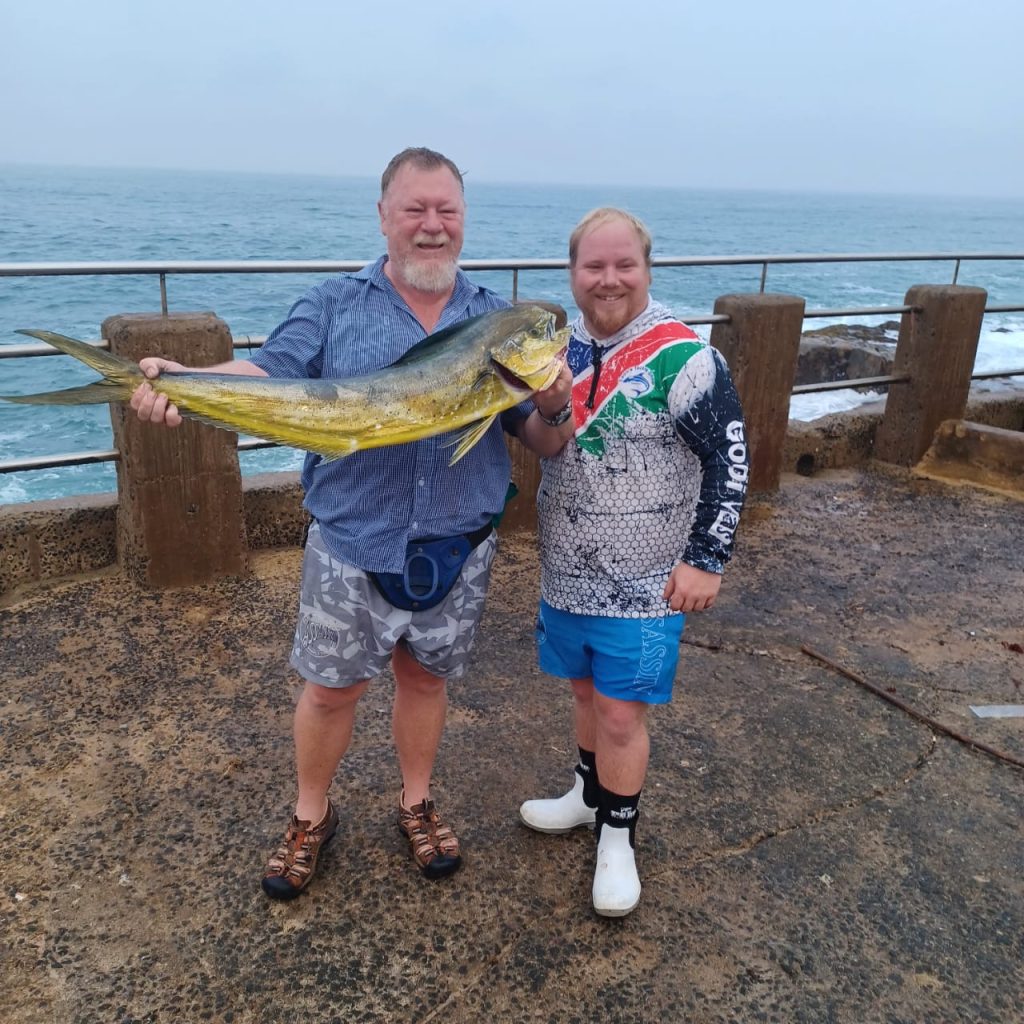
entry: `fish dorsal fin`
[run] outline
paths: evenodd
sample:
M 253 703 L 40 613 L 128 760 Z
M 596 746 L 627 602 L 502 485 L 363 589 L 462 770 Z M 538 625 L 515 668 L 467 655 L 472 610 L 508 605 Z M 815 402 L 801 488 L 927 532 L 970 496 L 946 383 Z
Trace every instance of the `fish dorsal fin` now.
M 461 334 L 481 320 L 491 314 L 485 313 L 464 320 L 427 336 L 406 351 L 392 366 L 400 366 L 412 361 L 420 359 L 433 353 L 436 347 L 450 341 L 455 334 Z

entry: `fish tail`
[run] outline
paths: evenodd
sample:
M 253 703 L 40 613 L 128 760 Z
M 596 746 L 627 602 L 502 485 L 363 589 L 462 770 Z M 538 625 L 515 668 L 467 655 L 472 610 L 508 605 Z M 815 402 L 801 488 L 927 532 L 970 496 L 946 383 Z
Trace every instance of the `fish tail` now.
M 132 388 L 127 385 L 113 384 L 104 381 L 73 388 L 26 395 L 4 396 L 0 395 L 0 400 L 13 403 L 28 404 L 67 405 L 103 404 L 128 398 L 132 392 Z
M 77 359 L 103 375 L 105 380 L 81 387 L 21 396 L 0 396 L 5 401 L 27 404 L 78 405 L 108 403 L 129 398 L 137 386 L 144 380 L 144 376 L 136 363 L 75 339 L 51 332 L 40 330 L 24 329 L 17 332 L 44 341 L 63 352 Z

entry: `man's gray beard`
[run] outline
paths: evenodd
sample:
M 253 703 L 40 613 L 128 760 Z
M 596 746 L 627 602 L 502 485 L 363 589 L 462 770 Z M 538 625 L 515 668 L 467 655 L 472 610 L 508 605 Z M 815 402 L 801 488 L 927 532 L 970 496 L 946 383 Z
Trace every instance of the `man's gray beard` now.
M 458 268 L 457 260 L 444 263 L 408 261 L 402 264 L 397 268 L 402 279 L 408 286 L 422 292 L 437 294 L 450 290 L 454 284 Z

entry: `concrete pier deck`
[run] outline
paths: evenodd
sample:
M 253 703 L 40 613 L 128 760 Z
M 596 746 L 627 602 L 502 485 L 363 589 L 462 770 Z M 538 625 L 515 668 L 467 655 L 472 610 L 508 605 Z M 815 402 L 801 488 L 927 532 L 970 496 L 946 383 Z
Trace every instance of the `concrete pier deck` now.
M 465 868 L 453 878 L 431 883 L 417 875 L 396 825 L 397 771 L 390 739 L 390 680 L 382 677 L 362 702 L 355 740 L 335 783 L 343 824 L 310 891 L 289 905 L 268 902 L 258 877 L 286 822 L 293 794 L 290 716 L 296 688 L 286 664 L 300 563 L 297 549 L 258 554 L 252 576 L 186 590 L 150 592 L 111 572 L 27 592 L 0 612 L 0 925 L 0 1020 L 5 1024 L 359 1022 L 749 1022 L 867 1024 L 1024 1021 L 1024 771 L 930 727 L 803 650 L 807 646 L 942 725 L 1024 761 L 1024 719 L 976 719 L 969 705 L 1024 703 L 1024 505 L 1008 498 L 888 472 L 851 471 L 785 478 L 779 495 L 750 505 L 718 608 L 688 622 L 675 701 L 652 714 L 652 760 L 637 839 L 643 893 L 639 909 L 623 920 L 597 919 L 589 906 L 593 837 L 535 835 L 516 823 L 521 799 L 559 793 L 569 782 L 574 753 L 567 692 L 535 668 L 532 633 L 538 574 L 530 536 L 505 537 L 473 672 L 450 687 L 450 711 L 434 794 L 464 843 Z

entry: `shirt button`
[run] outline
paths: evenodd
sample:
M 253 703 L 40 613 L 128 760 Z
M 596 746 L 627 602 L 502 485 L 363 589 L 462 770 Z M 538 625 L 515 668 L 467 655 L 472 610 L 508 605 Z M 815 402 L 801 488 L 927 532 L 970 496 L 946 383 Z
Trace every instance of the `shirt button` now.
M 423 478 L 419 478 L 418 485 L 422 487 L 423 485 L 424 487 L 425 482 Z
M 415 530 L 416 529 L 418 528 L 418 522 L 412 522 L 411 524 L 411 528 Z

